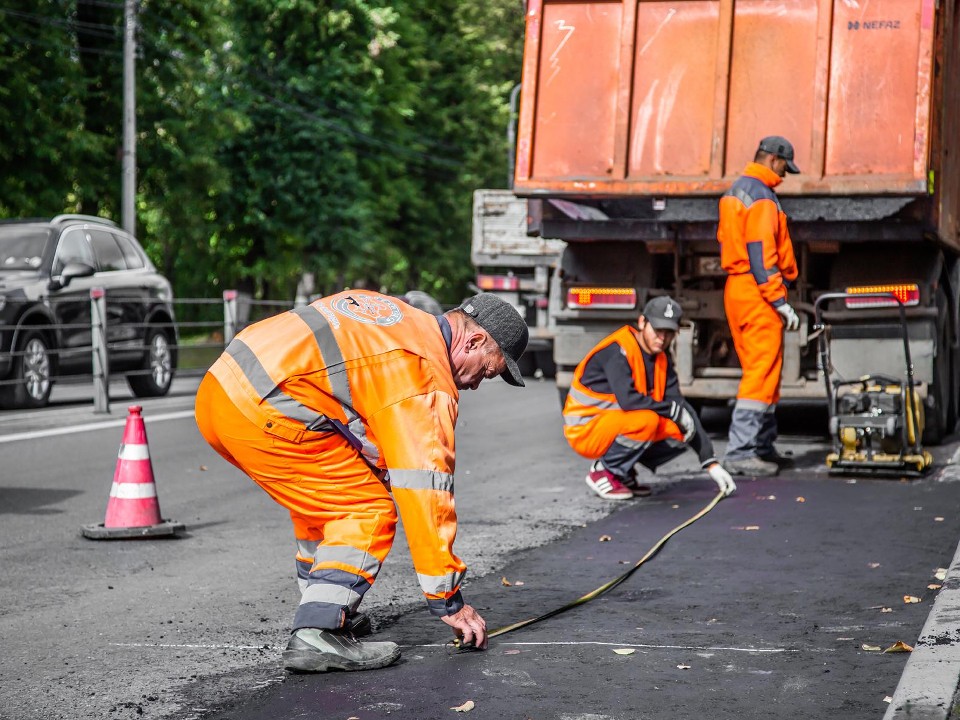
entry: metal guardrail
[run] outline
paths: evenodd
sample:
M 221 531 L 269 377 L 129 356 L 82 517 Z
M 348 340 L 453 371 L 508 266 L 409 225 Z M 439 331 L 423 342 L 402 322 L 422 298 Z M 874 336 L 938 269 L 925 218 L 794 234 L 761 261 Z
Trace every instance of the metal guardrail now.
M 238 332 L 249 324 L 305 303 L 301 297 L 294 302 L 256 300 L 236 290 L 225 290 L 220 298 L 187 298 L 170 300 L 176 318 L 178 307 L 183 308 L 185 315 L 199 319 L 172 322 L 175 332 L 170 348 L 178 358 L 175 376 L 186 377 L 202 375 Z M 59 356 L 66 352 L 73 354 L 89 352 L 91 357 L 91 374 L 50 375 L 52 383 L 67 377 L 75 381 L 89 381 L 93 383 L 95 412 L 109 413 L 110 354 L 119 348 L 121 344 L 108 341 L 108 330 L 125 329 L 146 339 L 145 329 L 155 323 L 108 323 L 107 298 L 103 288 L 91 288 L 89 295 L 91 323 L 45 324 L 44 330 L 75 331 L 90 330 L 91 344 L 65 348 L 53 347 L 48 350 L 50 356 Z M 24 332 L 24 325 L 0 325 L 0 334 Z M 123 371 L 123 377 L 150 374 L 149 368 Z M 24 378 L 0 379 L 0 386 L 25 383 Z M 15 349 L 2 355 L 12 358 L 23 357 L 28 351 Z M 138 348 L 123 343 L 122 350 L 140 350 L 145 354 L 149 349 L 145 344 Z M 125 296 L 110 294 L 110 301 L 123 300 Z M 208 312 L 216 308 L 221 308 L 220 312 Z M 8 303 L 17 301 L 8 297 Z

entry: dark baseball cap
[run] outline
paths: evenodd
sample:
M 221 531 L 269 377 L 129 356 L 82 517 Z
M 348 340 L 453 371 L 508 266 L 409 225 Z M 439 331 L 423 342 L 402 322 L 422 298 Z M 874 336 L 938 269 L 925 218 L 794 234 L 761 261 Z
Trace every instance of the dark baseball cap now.
M 682 316 L 682 308 L 678 302 L 667 296 L 659 296 L 649 300 L 641 313 L 654 329 L 661 330 L 670 330 L 676 332 L 679 328 L 679 321 Z
M 529 336 L 529 332 L 526 323 L 517 310 L 512 305 L 493 293 L 480 293 L 463 301 L 459 308 L 477 322 L 497 343 L 505 357 L 507 369 L 500 375 L 506 382 L 514 386 L 525 386 L 517 362 L 527 347 Z
M 779 156 L 787 161 L 787 172 L 795 174 L 801 172 L 794 162 L 794 149 L 792 144 L 786 138 L 779 136 L 769 136 L 761 139 L 758 150 Z

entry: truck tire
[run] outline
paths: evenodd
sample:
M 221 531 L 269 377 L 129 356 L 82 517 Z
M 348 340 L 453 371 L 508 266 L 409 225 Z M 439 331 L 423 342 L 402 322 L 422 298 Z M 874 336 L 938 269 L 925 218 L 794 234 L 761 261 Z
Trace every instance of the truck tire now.
M 52 362 L 49 342 L 42 332 L 35 330 L 30 330 L 25 332 L 18 344 L 18 352 L 13 361 L 13 369 L 7 381 L 17 381 L 0 386 L 0 407 L 11 409 L 46 407 L 52 388 Z

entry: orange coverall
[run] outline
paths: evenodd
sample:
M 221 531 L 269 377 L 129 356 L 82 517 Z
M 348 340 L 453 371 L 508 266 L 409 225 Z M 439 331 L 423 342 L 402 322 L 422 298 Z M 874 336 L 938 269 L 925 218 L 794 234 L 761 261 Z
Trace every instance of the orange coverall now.
M 786 219 L 774 189 L 783 179 L 766 166 L 752 162 L 719 201 L 719 235 L 721 265 L 728 274 L 724 295 L 724 307 L 742 372 L 735 405 L 726 457 L 731 460 L 772 453 L 776 430 L 774 411 L 779 398 L 783 355 L 783 322 L 775 308 L 786 303 L 787 289 L 784 281 L 794 281 L 799 274 Z
M 654 387 L 650 393 L 647 389 L 643 355 L 636 337 L 638 331 L 630 326 L 624 326 L 610 335 L 593 348 L 576 368 L 563 411 L 564 419 L 564 435 L 573 450 L 590 460 L 602 457 L 615 441 L 640 449 L 669 438 L 682 441 L 683 434 L 675 422 L 651 410 L 622 410 L 614 393 L 600 393 L 585 386 L 581 381 L 584 369 L 592 356 L 614 343 L 620 344 L 631 368 L 636 389 L 642 395 L 648 395 L 658 402 L 663 401 L 667 374 L 667 355 L 660 352 L 655 360 L 654 375 Z
M 297 545 L 296 562 L 302 595 L 292 628 L 340 628 L 372 585 L 392 545 L 399 507 L 419 582 L 433 615 L 451 615 L 464 606 L 459 588 L 467 568 L 452 550 L 457 528 L 453 491 L 455 453 L 454 433 L 459 397 L 450 366 L 447 344 L 436 317 L 378 293 L 355 290 L 343 292 L 253 324 L 239 333 L 203 379 L 197 395 L 196 416 L 201 433 L 222 456 L 242 470 L 291 514 Z

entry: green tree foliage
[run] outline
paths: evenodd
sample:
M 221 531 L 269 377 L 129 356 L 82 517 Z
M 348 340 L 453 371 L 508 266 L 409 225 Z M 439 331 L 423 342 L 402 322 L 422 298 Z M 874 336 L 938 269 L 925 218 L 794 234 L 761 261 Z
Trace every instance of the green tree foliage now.
M 291 299 L 299 276 L 307 270 L 316 276 L 318 293 L 360 285 L 398 292 L 417 286 L 449 302 L 458 302 L 472 273 L 469 263 L 471 193 L 477 187 L 505 185 L 509 93 L 519 76 L 522 29 L 521 1 L 385 0 L 141 0 L 138 15 L 137 104 L 138 234 L 181 296 L 215 296 L 225 287 L 243 287 L 264 298 Z M 0 0 L 0 162 L 0 215 L 51 215 L 64 209 L 116 217 L 120 191 L 123 3 L 119 0 Z

